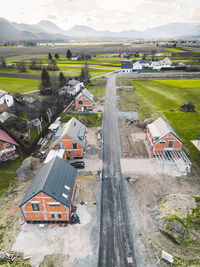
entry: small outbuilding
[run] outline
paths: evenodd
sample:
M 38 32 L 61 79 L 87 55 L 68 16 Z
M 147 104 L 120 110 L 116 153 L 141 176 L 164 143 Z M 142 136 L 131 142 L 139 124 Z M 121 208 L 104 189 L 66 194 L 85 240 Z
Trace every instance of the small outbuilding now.
M 0 112 L 5 110 L 13 106 L 14 104 L 14 99 L 12 95 L 11 96 L 9 92 L 6 92 L 2 90 L 0 90 Z
M 76 186 L 77 172 L 75 168 L 63 160 L 58 157 L 54 157 L 52 160 L 45 164 L 40 168 L 36 174 L 21 203 L 19 206 L 21 210 L 22 214 L 24 218 L 27 223 L 49 223 L 66 224 L 70 222 L 72 208 L 76 190 Z

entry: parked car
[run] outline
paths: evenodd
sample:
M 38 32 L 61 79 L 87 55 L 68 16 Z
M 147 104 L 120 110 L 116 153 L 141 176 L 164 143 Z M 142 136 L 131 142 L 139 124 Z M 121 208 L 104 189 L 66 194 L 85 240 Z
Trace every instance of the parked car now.
M 85 167 L 85 163 L 82 161 L 77 161 L 69 164 L 73 165 L 72 166 L 78 169 L 83 169 Z

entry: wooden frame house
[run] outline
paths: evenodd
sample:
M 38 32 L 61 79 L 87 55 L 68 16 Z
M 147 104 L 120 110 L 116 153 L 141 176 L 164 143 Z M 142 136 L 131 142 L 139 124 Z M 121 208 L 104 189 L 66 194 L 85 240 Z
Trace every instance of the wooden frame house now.
M 71 212 L 75 195 L 76 187 L 77 172 L 75 168 L 63 160 L 58 157 L 54 157 L 52 160 L 45 164 L 40 168 L 36 174 L 21 203 L 19 206 L 21 210 L 22 214 L 24 218 L 27 223 L 51 223 L 66 224 L 70 222 Z

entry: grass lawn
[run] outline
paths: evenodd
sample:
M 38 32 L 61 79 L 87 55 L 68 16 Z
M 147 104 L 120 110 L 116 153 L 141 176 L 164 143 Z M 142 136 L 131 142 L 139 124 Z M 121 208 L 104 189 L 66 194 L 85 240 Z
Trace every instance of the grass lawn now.
M 97 127 L 101 126 L 102 121 L 97 119 L 97 114 L 82 114 L 68 113 L 65 113 L 61 114 L 61 122 L 64 123 L 68 122 L 72 117 L 75 117 L 77 119 L 87 127 Z
M 179 135 L 183 141 L 186 148 L 189 152 L 191 158 L 200 164 L 200 152 L 196 148 L 191 142 L 191 140 L 197 140 L 197 134 L 200 134 L 200 80 L 150 80 L 148 81 L 132 81 L 132 84 L 135 86 L 137 94 L 141 97 L 148 108 L 149 112 L 156 117 L 160 114 L 172 125 Z M 179 110 L 179 107 L 184 103 L 188 102 L 191 101 L 195 105 L 196 109 L 196 113 L 186 113 Z
M 86 86 L 89 91 L 94 95 L 94 99 L 96 100 L 96 98 L 100 98 L 104 97 L 105 93 L 105 89 L 107 80 L 104 78 L 100 78 L 90 81 L 90 83 Z
M 20 158 L 17 158 L 16 160 L 4 162 L 0 163 L 0 195 L 2 195 L 13 181 L 16 176 L 16 170 L 18 169 L 22 162 Z
M 176 52 L 174 53 L 178 52 L 176 53 L 180 52 L 184 52 L 186 51 L 175 48 L 168 48 L 166 49 L 172 52 Z
M 29 79 L 15 78 L 6 78 L 0 77 L 0 89 L 8 92 L 8 90 L 11 94 L 20 93 L 36 90 L 38 90 L 38 86 L 40 81 L 38 80 Z

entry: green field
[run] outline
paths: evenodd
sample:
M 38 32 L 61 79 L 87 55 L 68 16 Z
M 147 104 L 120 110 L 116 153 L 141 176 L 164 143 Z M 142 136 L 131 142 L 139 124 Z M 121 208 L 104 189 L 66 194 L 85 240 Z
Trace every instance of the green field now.
M 39 80 L 28 79 L 16 78 L 6 78 L 0 77 L 0 89 L 11 93 L 11 94 L 27 92 L 29 91 L 38 90 Z
M 200 163 L 200 152 L 196 148 L 191 142 L 191 140 L 197 140 L 197 135 L 200 134 L 200 80 L 150 80 L 146 81 L 132 81 L 132 84 L 135 86 L 137 94 L 142 98 L 146 106 L 148 106 L 148 110 L 151 115 L 157 116 L 160 114 L 172 125 L 179 135 L 183 141 L 187 150 L 188 150 L 192 159 L 199 163 Z M 196 112 L 192 113 L 187 113 L 180 111 L 179 107 L 184 103 L 190 102 L 190 101 L 194 104 L 196 108 Z
M 103 98 L 105 94 L 105 89 L 107 80 L 104 78 L 100 78 L 93 80 L 87 85 L 87 89 L 94 95 L 94 99 L 96 102 L 97 98 Z
M 68 113 L 64 113 L 60 115 L 61 117 L 61 121 L 62 123 L 66 123 L 73 117 L 75 117 L 77 119 L 87 127 L 97 127 L 101 126 L 102 121 L 97 119 L 97 114 L 82 114 Z
M 168 48 L 166 49 L 172 52 L 178 53 L 180 52 L 184 52 L 186 51 L 175 48 Z

